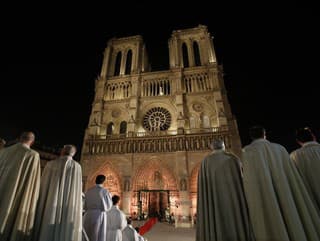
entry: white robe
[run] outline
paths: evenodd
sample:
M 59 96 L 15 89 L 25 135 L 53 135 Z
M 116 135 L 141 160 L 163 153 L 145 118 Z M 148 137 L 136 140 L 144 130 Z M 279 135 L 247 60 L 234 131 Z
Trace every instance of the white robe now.
M 107 237 L 106 241 L 122 241 L 122 230 L 126 227 L 127 223 L 125 214 L 115 205 L 108 211 L 107 212 Z
M 303 179 L 310 194 L 314 200 L 319 212 L 320 208 L 320 144 L 316 142 L 307 142 L 300 148 L 291 153 L 290 156 L 295 163 Z
M 40 177 L 41 171 L 39 154 L 25 145 L 20 143 L 14 145 L 0 150 L 0 241 L 13 241 L 17 240 L 21 241 L 30 240 L 34 226 L 34 219 L 37 201 L 39 196 L 40 182 Z
M 216 151 L 209 155 L 202 161 L 198 176 L 197 216 L 196 235 L 196 241 L 247 241 L 254 240 L 251 227 L 249 220 L 249 216 L 242 184 L 242 180 L 240 166 L 240 161 L 235 155 L 221 151 Z
M 36 215 L 35 236 L 34 240 L 43 241 L 81 241 L 82 237 L 82 175 L 81 166 L 69 156 L 63 156 L 46 164 L 41 180 L 40 197 Z
M 133 225 L 127 225 L 127 227 L 122 231 L 123 237 L 123 241 L 139 241 L 139 237 L 137 232 L 136 231 L 132 226 Z
M 96 185 L 88 190 L 85 195 L 85 202 L 84 206 L 85 212 L 83 223 L 84 228 L 88 237 L 90 241 L 105 241 L 106 239 L 107 221 L 107 217 L 106 212 L 111 208 L 112 204 L 111 194 L 105 189 L 101 185 Z
M 244 176 L 244 187 L 248 205 L 251 220 L 256 240 L 259 241 L 320 241 L 320 219 L 314 205 L 294 164 L 290 160 L 289 155 L 283 146 L 268 141 L 264 139 L 259 139 L 254 141 L 243 149 L 243 156 L 242 156 Z

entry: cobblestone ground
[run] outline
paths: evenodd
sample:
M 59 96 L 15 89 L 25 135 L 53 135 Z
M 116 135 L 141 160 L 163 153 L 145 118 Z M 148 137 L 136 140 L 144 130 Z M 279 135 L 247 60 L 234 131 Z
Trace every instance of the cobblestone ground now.
M 195 241 L 195 228 L 176 228 L 172 225 L 170 225 L 167 223 L 156 223 L 151 229 L 150 231 L 143 235 L 143 237 L 147 239 L 147 241 Z M 143 223 L 136 222 L 132 223 L 137 226 L 139 226 Z

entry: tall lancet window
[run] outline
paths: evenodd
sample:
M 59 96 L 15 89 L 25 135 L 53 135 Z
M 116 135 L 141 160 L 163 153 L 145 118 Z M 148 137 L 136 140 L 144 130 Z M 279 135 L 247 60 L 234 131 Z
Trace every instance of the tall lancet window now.
M 112 135 L 113 134 L 114 126 L 113 122 L 109 122 L 111 123 L 108 123 L 107 128 L 107 135 Z
M 186 43 L 183 43 L 182 46 L 183 64 L 184 69 L 185 68 L 189 67 L 189 65 L 188 52 Z
M 127 122 L 126 121 L 122 121 L 120 124 L 120 134 L 126 134 L 127 128 Z
M 194 59 L 195 61 L 195 66 L 201 66 L 200 52 L 198 43 L 195 41 L 193 43 Z
M 129 50 L 127 53 L 126 63 L 125 74 L 127 75 L 131 74 L 132 58 L 132 50 Z
M 120 74 L 121 63 L 122 55 L 121 51 L 119 51 L 116 57 L 115 66 L 114 72 L 114 76 L 119 76 Z

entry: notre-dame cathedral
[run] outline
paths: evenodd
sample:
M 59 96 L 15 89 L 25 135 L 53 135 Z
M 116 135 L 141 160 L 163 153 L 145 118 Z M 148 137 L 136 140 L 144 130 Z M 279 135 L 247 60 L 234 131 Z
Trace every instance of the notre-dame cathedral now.
M 217 62 L 212 37 L 204 25 L 193 28 L 173 31 L 168 43 L 170 70 L 151 72 L 147 52 L 141 35 L 110 39 L 105 50 L 101 73 L 95 83 L 95 94 L 88 126 L 85 132 L 81 160 L 83 170 L 85 190 L 94 185 L 96 175 L 103 174 L 108 177 L 104 185 L 112 194 L 118 194 L 121 198 L 121 208 L 127 215 L 140 214 L 150 215 L 156 212 L 167 212 L 184 217 L 192 217 L 196 212 L 197 186 L 197 176 L 200 164 L 204 157 L 210 153 L 210 144 L 214 138 L 222 138 L 225 142 L 227 149 L 237 154 L 241 153 L 241 145 L 237 125 L 229 104 L 224 84 L 222 68 Z

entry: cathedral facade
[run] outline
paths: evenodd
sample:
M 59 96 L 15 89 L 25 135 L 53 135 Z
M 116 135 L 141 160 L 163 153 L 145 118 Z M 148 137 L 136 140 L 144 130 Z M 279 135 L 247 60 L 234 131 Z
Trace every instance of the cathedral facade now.
M 81 158 L 81 164 L 83 169 L 84 191 L 93 185 L 96 177 L 99 173 L 107 176 L 105 186 L 111 193 L 121 195 L 121 208 L 128 215 L 150 215 L 156 213 L 173 213 L 178 216 L 185 217 L 192 217 L 196 212 L 197 184 L 197 176 L 200 164 L 204 157 L 210 153 L 210 144 L 214 138 L 224 139 L 227 149 L 239 155 L 241 149 L 241 145 L 236 122 L 229 105 L 224 84 L 222 68 L 217 62 L 212 38 L 206 26 L 200 25 L 194 28 L 173 31 L 168 43 L 170 70 L 151 72 L 147 53 L 142 36 L 109 39 L 105 52 L 100 76 L 96 79 L 94 100 L 88 126 L 85 132 Z

